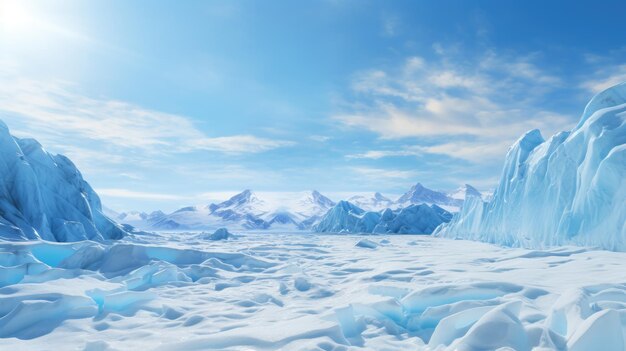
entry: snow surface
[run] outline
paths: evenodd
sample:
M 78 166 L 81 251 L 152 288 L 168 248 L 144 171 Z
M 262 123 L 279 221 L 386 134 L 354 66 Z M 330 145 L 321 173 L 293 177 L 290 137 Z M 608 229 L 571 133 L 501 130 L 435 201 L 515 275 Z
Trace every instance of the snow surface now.
M 0 242 L 0 349 L 13 350 L 395 350 L 498 350 L 623 350 L 626 331 L 626 287 L 623 270 L 626 253 L 567 247 L 549 250 L 506 248 L 489 244 L 421 236 L 339 236 L 308 234 L 261 234 L 243 233 L 228 241 L 204 241 L 195 233 L 132 235 L 112 245 L 88 241 L 74 243 L 26 242 Z
M 11 136 L 8 127 L 0 120 L 0 239 L 25 240 L 40 239 L 63 242 L 75 241 L 89 239 L 93 240 L 118 239 L 125 235 L 124 230 L 103 214 L 100 199 L 70 160 L 64 156 L 49 154 L 35 139 L 22 139 Z
M 434 235 L 444 237 L 473 239 L 513 246 L 536 247 L 569 244 L 599 247 L 612 250 L 626 251 L 626 82 L 598 94 L 589 102 L 577 127 L 571 131 L 558 133 L 545 141 L 538 130 L 527 131 L 509 150 L 498 187 L 489 203 L 474 197 L 468 198 L 461 212 L 447 225 L 440 227 Z

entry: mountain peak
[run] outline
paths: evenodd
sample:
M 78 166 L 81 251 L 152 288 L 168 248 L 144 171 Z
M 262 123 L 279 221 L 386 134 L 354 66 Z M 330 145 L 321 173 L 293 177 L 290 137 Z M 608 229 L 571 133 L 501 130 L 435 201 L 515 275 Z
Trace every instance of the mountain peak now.
M 316 190 L 313 190 L 311 193 L 314 203 L 315 203 L 323 207 L 325 207 L 329 208 L 335 205 L 335 203 L 327 197 L 323 195 Z

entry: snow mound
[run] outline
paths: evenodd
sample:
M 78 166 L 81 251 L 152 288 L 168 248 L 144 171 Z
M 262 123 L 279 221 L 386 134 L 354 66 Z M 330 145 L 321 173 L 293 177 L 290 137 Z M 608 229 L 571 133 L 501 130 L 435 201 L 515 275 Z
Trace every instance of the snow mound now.
M 435 234 L 442 237 L 471 239 L 512 246 L 539 247 L 568 244 L 599 247 L 604 249 L 626 251 L 626 156 L 626 83 L 622 83 L 596 95 L 587 106 L 578 126 L 569 132 L 561 132 L 545 141 L 538 130 L 529 131 L 509 149 L 498 188 L 489 202 L 484 202 L 475 197 L 468 198 L 460 213 L 447 225 L 440 227 Z
M 374 249 L 378 247 L 378 244 L 368 239 L 361 239 L 354 245 L 357 247 L 367 248 L 370 249 Z
M 35 139 L 21 139 L 11 136 L 8 127 L 0 120 L 0 158 L 2 165 L 0 172 L 0 238 L 8 240 L 27 240 L 42 239 L 50 241 L 66 242 L 84 240 L 121 239 L 125 234 L 124 230 L 103 214 L 102 206 L 99 197 L 84 179 L 79 171 L 69 159 L 61 155 L 51 155 Z

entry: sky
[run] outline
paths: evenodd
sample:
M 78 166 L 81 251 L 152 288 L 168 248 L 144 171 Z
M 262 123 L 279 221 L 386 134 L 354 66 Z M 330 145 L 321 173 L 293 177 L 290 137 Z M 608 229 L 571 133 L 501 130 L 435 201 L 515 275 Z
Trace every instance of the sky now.
M 597 92 L 626 79 L 626 3 L 622 1 L 360 1 L 339 0 L 263 1 L 171 1 L 75 0 L 55 1 L 0 0 L 0 117 L 16 136 L 37 138 L 49 152 L 66 154 L 100 195 L 105 205 L 116 210 L 174 210 L 183 206 L 213 202 L 244 189 L 269 192 L 289 192 L 315 189 L 330 195 L 379 191 L 385 194 L 401 194 L 418 181 L 433 189 L 452 190 L 467 182 L 484 191 L 496 186 L 508 147 L 527 130 L 539 128 L 546 139 L 556 132 L 574 128 L 587 101 Z

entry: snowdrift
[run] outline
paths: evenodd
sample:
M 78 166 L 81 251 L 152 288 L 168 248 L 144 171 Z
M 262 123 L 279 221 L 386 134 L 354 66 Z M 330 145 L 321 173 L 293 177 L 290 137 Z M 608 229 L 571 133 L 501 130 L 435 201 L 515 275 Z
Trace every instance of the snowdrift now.
M 492 200 L 486 203 L 475 197 L 468 199 L 461 211 L 450 223 L 437 229 L 434 235 L 443 237 L 471 239 L 511 246 L 536 247 L 569 244 L 597 247 L 626 252 L 626 84 L 622 83 L 598 94 L 590 101 L 585 109 L 580 122 L 572 131 L 559 133 L 545 141 L 538 130 L 528 131 L 509 149 L 500 181 Z
M 62 242 L 88 240 L 121 239 L 125 233 L 118 225 L 103 214 L 100 199 L 75 166 L 69 159 L 61 155 L 51 155 L 35 139 L 21 139 L 11 136 L 8 127 L 0 120 L 0 238 L 7 240 L 32 240 L 39 239 Z

